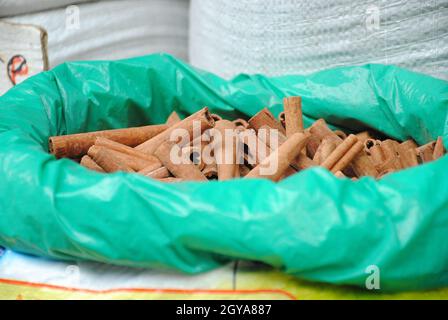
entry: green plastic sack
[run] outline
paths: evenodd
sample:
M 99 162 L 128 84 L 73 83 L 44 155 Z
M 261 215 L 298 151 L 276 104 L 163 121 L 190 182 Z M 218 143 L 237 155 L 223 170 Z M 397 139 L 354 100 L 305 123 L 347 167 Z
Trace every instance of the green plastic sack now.
M 420 166 L 389 175 L 379 181 L 366 177 L 356 181 L 336 178 L 322 167 L 306 170 L 276 184 L 266 180 L 237 180 L 224 182 L 163 184 L 136 174 L 118 173 L 106 175 L 90 171 L 67 159 L 57 160 L 47 152 L 48 136 L 164 122 L 172 109 L 185 116 L 206 105 L 224 117 L 251 116 L 266 105 L 276 114 L 281 110 L 282 96 L 301 95 L 307 124 L 320 117 L 345 130 L 376 129 L 396 139 L 414 138 L 418 143 L 425 143 L 443 134 L 445 147 L 448 143 L 448 82 L 390 66 L 374 65 L 338 68 L 306 76 L 295 75 L 272 78 L 256 75 L 241 75 L 229 81 L 191 67 L 163 53 L 129 60 L 67 63 L 33 77 L 12 89 L 0 98 L 0 244 L 18 251 L 63 259 L 86 259 L 122 265 L 157 268 L 173 268 L 191 273 L 201 272 L 235 259 L 247 259 L 262 262 L 304 279 L 365 287 L 368 266 L 375 265 L 380 269 L 381 290 L 421 289 L 448 285 L 448 157 Z

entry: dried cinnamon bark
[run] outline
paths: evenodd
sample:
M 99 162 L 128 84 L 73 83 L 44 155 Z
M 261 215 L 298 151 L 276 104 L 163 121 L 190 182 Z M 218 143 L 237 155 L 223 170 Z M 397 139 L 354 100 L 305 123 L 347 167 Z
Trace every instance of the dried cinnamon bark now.
M 205 130 L 210 128 L 214 126 L 214 121 L 211 116 L 209 112 L 207 106 L 197 112 L 172 126 L 168 128 L 154 137 L 137 146 L 136 149 L 137 150 L 150 155 L 154 153 L 157 148 L 163 143 L 170 140 L 172 134 L 174 130 L 179 129 L 181 130 L 178 130 L 189 137 L 184 137 L 191 141 L 193 136 L 194 125 L 197 125 L 200 132 L 198 133 L 200 134 Z M 175 143 L 180 142 L 178 141 L 174 141 Z
M 174 177 L 179 178 L 186 180 L 203 181 L 207 180 L 203 173 L 194 165 L 189 158 L 182 157 L 181 149 L 175 142 L 165 141 L 155 150 L 154 154 L 162 163 L 173 175 Z M 180 163 L 175 163 L 172 158 L 171 151 L 179 157 Z
M 263 126 L 267 126 L 271 128 L 279 130 L 282 134 L 286 134 L 286 132 L 282 125 L 281 125 L 279 121 L 277 121 L 270 111 L 266 108 L 264 108 L 251 118 L 248 121 L 250 125 L 250 127 L 256 130 L 257 131 Z
M 53 136 L 49 138 L 49 151 L 58 158 L 66 157 L 73 158 L 79 158 L 86 154 L 88 150 L 95 142 L 96 138 L 103 137 L 120 143 L 132 147 L 136 146 L 157 135 L 167 129 L 167 125 L 148 125 L 150 126 L 135 127 L 131 128 L 107 130 L 59 136 Z
M 304 148 L 309 137 L 309 133 L 296 133 L 289 138 L 258 165 L 249 172 L 245 177 L 248 178 L 264 177 L 274 181 L 278 181 L 289 167 L 291 162 L 297 157 L 303 148 Z
M 285 124 L 286 136 L 289 137 L 296 133 L 303 132 L 304 128 L 303 122 L 302 107 L 302 102 L 301 97 L 297 96 L 295 97 L 288 97 L 283 99 L 283 105 L 285 117 Z
M 80 163 L 81 165 L 87 168 L 95 171 L 104 173 L 105 172 L 104 169 L 99 166 L 90 156 L 86 155 L 82 157 Z

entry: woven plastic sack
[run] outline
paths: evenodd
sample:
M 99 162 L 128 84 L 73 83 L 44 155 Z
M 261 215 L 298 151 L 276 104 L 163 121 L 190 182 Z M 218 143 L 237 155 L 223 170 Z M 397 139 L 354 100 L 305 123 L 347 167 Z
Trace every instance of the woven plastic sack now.
M 413 0 L 380 1 L 362 0 L 340 0 L 336 1 L 318 0 L 311 1 L 303 0 L 216 0 L 210 1 L 192 0 L 190 8 L 189 51 L 189 58 L 192 65 L 208 70 L 228 79 L 240 73 L 260 73 L 271 76 L 290 74 L 307 74 L 332 67 L 373 63 L 392 64 L 448 80 L 448 0 L 427 1 Z
M 302 95 L 306 125 L 319 117 L 344 130 L 375 129 L 397 139 L 413 138 L 421 144 L 443 134 L 446 147 L 448 140 L 448 82 L 391 66 L 373 65 L 332 69 L 304 77 L 299 75 L 273 78 L 243 75 L 229 81 L 191 67 L 167 55 L 161 54 L 120 61 L 76 62 L 60 65 L 51 71 L 32 77 L 0 97 L 0 245 L 22 252 L 65 259 L 85 259 L 135 267 L 172 268 L 192 273 L 208 270 L 234 259 L 244 259 L 262 262 L 304 279 L 364 287 L 371 265 L 380 269 L 381 288 L 385 290 L 404 290 L 446 286 L 448 280 L 448 157 L 423 165 L 389 175 L 378 181 L 368 176 L 356 181 L 337 178 L 321 167 L 306 170 L 278 183 L 260 179 L 240 179 L 222 182 L 164 184 L 136 174 L 125 173 L 103 174 L 90 171 L 67 159 L 57 160 L 47 152 L 47 138 L 54 135 L 164 122 L 173 109 L 185 116 L 206 105 L 224 117 L 251 116 L 266 105 L 276 114 L 281 110 L 282 96 Z

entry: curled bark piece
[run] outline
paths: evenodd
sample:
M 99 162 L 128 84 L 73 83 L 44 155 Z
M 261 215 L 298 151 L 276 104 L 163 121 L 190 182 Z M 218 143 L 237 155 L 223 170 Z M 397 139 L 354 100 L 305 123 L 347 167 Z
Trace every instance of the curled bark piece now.
M 246 129 L 249 127 L 249 123 L 245 120 L 240 118 L 232 121 L 234 123 L 235 127 L 239 128 Z
M 251 118 L 248 121 L 250 126 L 257 131 L 263 126 L 267 126 L 271 128 L 279 130 L 282 134 L 285 134 L 286 132 L 282 125 L 281 125 L 279 121 L 277 121 L 270 111 L 266 108 L 264 108 Z
M 306 154 L 310 159 L 314 159 L 314 158 L 316 155 L 316 153 L 320 145 L 321 141 L 318 137 L 311 135 L 306 147 Z
M 318 164 L 322 164 L 330 155 L 336 148 L 340 141 L 331 136 L 326 136 L 322 141 L 317 149 L 315 154 L 313 158 L 313 161 Z
M 240 165 L 239 167 L 240 173 L 240 177 L 244 177 L 245 176 L 249 173 L 251 169 L 245 165 Z
M 153 169 L 149 167 L 146 168 L 139 171 L 138 172 L 138 173 L 146 176 L 151 178 L 158 179 L 166 178 L 170 176 L 170 173 L 166 167 L 162 167 L 155 169 Z
M 337 177 L 342 178 L 346 178 L 346 177 L 342 171 L 337 171 L 333 174 Z
M 267 145 L 253 129 L 248 129 L 243 131 L 238 134 L 239 140 L 243 146 L 246 160 L 249 165 L 256 165 L 258 164 L 271 153 L 271 149 Z M 265 133 L 267 134 L 270 132 L 266 131 Z M 265 137 L 267 135 L 262 135 Z M 260 133 L 263 131 L 259 131 Z
M 88 150 L 88 155 L 102 168 L 107 172 L 114 172 L 118 171 L 131 172 L 136 172 L 132 168 L 122 161 L 122 160 L 118 155 L 117 157 L 118 152 L 102 147 L 97 147 L 93 146 Z
M 279 121 L 284 128 L 286 128 L 285 113 L 284 111 L 283 111 L 279 113 L 278 118 Z
M 213 114 L 210 115 L 212 119 L 216 122 L 219 121 L 224 119 L 222 117 L 218 115 L 213 113 Z
M 230 179 L 235 177 L 235 174 L 239 174 L 239 169 L 238 173 L 236 168 L 238 165 L 236 161 L 236 154 L 237 150 L 236 146 L 237 142 L 237 136 L 234 130 L 236 128 L 235 124 L 230 121 L 226 120 L 220 120 L 215 123 L 215 129 L 219 132 L 213 136 L 214 153 L 216 161 L 218 173 L 218 180 L 225 180 Z
M 347 138 L 347 134 L 344 132 L 340 130 L 335 130 L 334 132 L 337 136 L 343 140 Z M 356 135 L 357 137 L 359 136 L 357 135 Z
M 274 181 L 278 181 L 289 167 L 291 162 L 296 158 L 305 146 L 307 141 L 309 138 L 309 134 L 305 133 L 296 133 L 289 138 L 277 149 L 272 152 L 269 157 L 265 158 L 262 162 L 250 171 L 245 177 L 248 178 L 264 177 Z
M 411 149 L 416 149 L 418 147 L 414 140 L 408 139 L 410 140 L 407 140 L 401 143 L 400 145 L 402 148 Z
M 168 183 L 182 182 L 186 180 L 184 179 L 172 177 L 169 177 L 165 178 L 157 179 L 158 181 Z
M 83 133 L 73 134 L 61 136 L 53 136 L 49 138 L 49 151 L 58 158 L 66 157 L 73 158 L 79 158 L 86 154 L 88 150 L 95 142 L 96 138 L 103 137 L 120 143 L 129 146 L 134 147 L 155 136 L 167 129 L 167 125 L 151 125 L 147 126 L 119 129 L 107 130 Z
M 265 125 L 258 128 L 263 130 L 258 130 L 258 138 L 266 145 L 272 150 L 273 150 L 277 149 L 280 145 L 284 143 L 287 139 L 285 135 L 279 131 L 269 126 Z
M 169 141 L 165 141 L 155 150 L 154 154 L 162 163 L 175 177 L 180 178 L 185 180 L 206 181 L 207 179 L 197 167 L 192 163 L 190 159 L 182 156 L 181 148 L 174 142 Z
M 261 141 L 266 144 L 267 147 L 270 148 L 270 152 L 277 149 L 281 145 L 287 140 L 286 136 L 277 131 L 273 130 L 266 126 L 259 128 L 264 130 L 265 135 L 258 135 Z M 291 163 L 291 167 L 296 171 L 305 169 L 311 167 L 316 166 L 317 163 L 304 154 L 302 153 L 294 159 Z M 304 131 L 308 137 L 306 146 L 308 146 L 313 137 L 312 137 L 308 131 Z M 277 142 L 271 141 L 271 138 L 277 139 Z
M 334 174 L 335 172 L 344 170 L 351 162 L 362 150 L 364 147 L 363 143 L 359 141 L 357 141 L 335 164 L 331 169 L 331 170 Z
M 371 160 L 376 168 L 377 168 L 382 165 L 386 158 L 380 145 L 380 141 L 379 141 L 372 139 L 367 139 L 364 143 L 364 149 L 366 153 L 370 155 L 371 159 Z
M 207 165 L 206 165 L 202 171 L 202 172 L 204 175 L 206 177 L 211 180 L 217 180 L 218 178 L 218 172 L 216 164 L 209 164 Z
M 397 170 L 391 169 L 387 169 L 383 171 L 382 171 L 377 178 L 380 179 L 387 175 L 396 171 Z
M 148 155 L 137 150 L 133 148 L 119 143 L 103 137 L 98 137 L 95 141 L 95 146 L 100 146 L 126 154 L 130 156 L 142 159 L 152 163 L 153 162 L 158 164 L 161 165 L 160 161 L 154 156 L 152 155 Z
M 327 125 L 324 119 L 317 119 L 309 129 L 309 131 L 311 135 L 319 139 L 319 143 L 320 142 L 326 137 L 331 136 L 342 141 L 342 139 L 335 134 Z
M 166 125 L 169 127 L 170 127 L 181 121 L 181 119 L 178 114 L 174 111 L 169 115 L 169 116 L 166 121 Z
M 183 138 L 190 142 L 194 137 L 193 131 L 197 127 L 199 135 L 205 130 L 210 128 L 214 126 L 214 121 L 209 112 L 207 107 L 204 108 L 172 126 L 167 129 L 154 137 L 141 144 L 136 147 L 136 150 L 143 152 L 147 154 L 153 154 L 158 147 L 163 143 L 170 140 L 172 133 L 179 133 L 180 135 L 178 141 L 174 141 L 175 143 L 179 142 Z
M 182 148 L 182 155 L 188 158 L 197 166 L 199 170 L 201 170 L 205 167 L 205 163 L 202 161 L 202 157 L 201 148 L 199 147 L 191 146 L 187 146 Z
M 296 133 L 303 132 L 304 128 L 303 122 L 302 107 L 302 101 L 300 96 L 295 96 L 293 97 L 287 97 L 283 99 L 283 106 L 285 114 L 285 122 L 286 136 L 289 137 Z
M 351 163 L 352 167 L 352 168 L 357 177 L 366 176 L 370 176 L 377 177 L 379 174 L 378 170 L 375 167 L 370 157 L 362 150 L 358 155 L 357 154 Z
M 143 170 L 146 167 L 151 166 L 158 167 L 162 166 L 161 162 L 157 159 L 153 160 L 149 160 L 136 157 L 120 152 L 119 151 L 101 146 L 93 145 L 90 149 L 89 147 L 88 155 L 94 159 L 94 155 L 101 149 L 108 149 L 109 154 L 113 154 L 116 158 L 120 159 L 120 162 L 129 167 L 135 171 Z
M 291 164 L 291 166 L 297 170 L 302 170 L 315 166 L 319 165 L 304 154 L 300 154 Z
M 434 148 L 433 155 L 433 159 L 435 160 L 443 156 L 445 152 L 445 149 L 443 144 L 443 140 L 441 136 L 439 136 L 436 141 Z
M 416 148 L 417 146 L 415 142 L 411 140 L 406 140 L 408 141 L 403 142 L 397 146 L 397 150 L 400 158 L 400 163 L 402 168 L 406 168 L 418 165 L 418 161 L 417 157 Z
M 364 143 L 366 140 L 371 139 L 370 133 L 367 131 L 362 131 L 364 132 L 360 132 L 356 134 L 356 135 L 358 139 L 358 141 L 360 141 Z
M 390 169 L 401 169 L 401 163 L 399 157 L 398 149 L 400 144 L 396 141 L 389 139 L 388 139 L 381 142 L 380 146 L 386 159 L 392 159 L 390 163 Z
M 333 166 L 342 158 L 357 141 L 357 137 L 356 136 L 351 134 L 339 145 L 334 150 L 321 165 L 322 166 L 330 170 L 332 170 Z M 337 170 L 341 170 L 345 168 L 345 166 L 340 169 Z
M 92 170 L 99 172 L 105 172 L 104 169 L 99 166 L 90 156 L 86 155 L 81 158 L 80 164 L 85 167 Z
M 417 148 L 416 151 L 422 163 L 424 163 L 429 162 L 434 160 L 433 155 L 436 142 L 434 141 L 432 141 L 428 143 Z

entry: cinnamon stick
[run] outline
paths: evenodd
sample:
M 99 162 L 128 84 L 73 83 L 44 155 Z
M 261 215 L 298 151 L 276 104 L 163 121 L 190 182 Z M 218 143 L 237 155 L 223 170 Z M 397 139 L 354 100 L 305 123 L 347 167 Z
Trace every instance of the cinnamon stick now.
M 402 168 L 406 168 L 418 165 L 418 162 L 416 150 L 417 146 L 415 142 L 411 140 L 408 140 L 398 145 L 397 149 L 400 159 L 401 166 Z
M 170 141 L 164 141 L 154 152 L 154 154 L 162 163 L 175 177 L 180 178 L 186 180 L 205 181 L 207 180 L 203 173 L 194 165 L 189 158 L 182 157 L 181 149 L 177 143 Z M 172 158 L 174 155 L 177 156 L 180 163 L 176 163 Z
M 156 158 L 156 161 L 150 161 L 129 155 L 129 154 L 122 153 L 118 151 L 101 146 L 93 145 L 88 151 L 88 155 L 95 159 L 95 154 L 101 149 L 107 149 L 108 154 L 113 154 L 123 164 L 135 171 L 141 170 L 151 165 L 159 167 L 163 165 Z
M 433 159 L 435 160 L 443 156 L 445 152 L 445 149 L 443 144 L 443 140 L 441 136 L 439 136 L 436 141 L 434 148 L 433 155 Z
M 304 128 L 303 122 L 302 107 L 302 101 L 300 96 L 296 96 L 294 97 L 287 97 L 283 99 L 283 105 L 285 116 L 285 122 L 286 136 L 289 137 L 298 132 L 303 132 Z
M 236 150 L 237 137 L 234 131 L 236 127 L 235 124 L 227 120 L 221 120 L 216 122 L 214 128 L 218 132 L 213 136 L 214 153 L 217 165 L 218 175 L 218 180 L 225 180 L 234 178 L 237 173 Z M 227 135 L 232 132 L 231 136 Z M 239 169 L 238 174 L 239 176 Z
M 218 175 L 217 166 L 214 162 L 214 164 L 207 164 L 202 171 L 202 172 L 206 178 L 214 180 L 216 180 L 218 179 Z
M 336 148 L 338 146 L 339 142 L 338 140 L 334 139 L 334 137 L 329 135 L 329 136 L 324 137 L 316 151 L 315 156 L 314 154 L 313 161 L 318 164 L 322 164 L 330 155 Z
M 343 140 L 347 138 L 347 134 L 344 132 L 340 130 L 334 130 L 333 132 L 340 138 Z M 355 135 L 358 137 L 358 134 Z M 359 138 L 358 139 L 359 141 Z
M 380 174 L 374 165 L 370 157 L 362 150 L 361 152 L 354 157 L 352 163 L 351 161 L 352 168 L 357 177 L 365 176 L 369 176 L 376 177 Z
M 183 156 L 188 158 L 197 166 L 199 170 L 202 170 L 205 166 L 204 160 L 203 162 L 202 159 L 201 147 L 191 146 L 187 146 L 182 148 L 182 152 Z
M 309 133 L 296 133 L 290 137 L 277 149 L 272 151 L 272 153 L 248 173 L 245 177 L 248 178 L 264 177 L 274 181 L 278 181 L 289 167 L 291 162 L 297 157 L 303 148 L 304 148 L 309 137 Z
M 158 179 L 166 178 L 170 176 L 170 173 L 166 167 L 161 167 L 156 169 L 150 168 L 152 167 L 148 167 L 138 171 L 138 173 L 146 176 L 151 178 Z
M 331 169 L 331 170 L 334 174 L 335 172 L 344 170 L 359 153 L 363 150 L 364 146 L 362 142 L 358 141 L 357 141 L 334 165 Z
M 367 139 L 364 143 L 365 148 L 364 149 L 371 157 L 371 159 L 375 167 L 379 166 L 384 162 L 386 158 L 380 145 L 380 141 L 377 141 L 373 139 Z
M 339 145 L 334 149 L 334 150 L 321 165 L 322 166 L 330 170 L 331 170 L 336 163 L 342 158 L 357 141 L 357 137 L 355 135 L 351 134 Z M 341 169 L 337 169 L 341 171 L 344 167 Z
M 104 173 L 105 172 L 104 169 L 99 166 L 90 156 L 86 155 L 82 157 L 80 163 L 81 165 L 87 168 L 95 171 Z
M 436 142 L 434 141 L 432 141 L 428 143 L 417 148 L 416 150 L 417 154 L 423 163 L 432 161 L 433 160 L 434 160 L 433 156 L 435 144 Z
M 266 145 L 271 151 L 275 150 L 287 140 L 286 136 L 281 133 L 277 131 L 272 131 L 272 128 L 267 126 L 263 126 L 259 129 L 263 129 L 266 134 L 264 135 L 258 135 L 261 141 L 266 144 Z M 304 154 L 302 153 L 294 159 L 291 163 L 291 167 L 296 170 L 302 170 L 317 165 L 317 163 Z M 303 131 L 308 135 L 308 138 L 306 146 L 308 146 L 312 140 L 313 136 L 311 136 L 307 131 Z M 277 139 L 277 143 L 272 143 L 271 138 Z
M 270 111 L 266 108 L 264 108 L 251 118 L 248 121 L 249 125 L 254 129 L 257 131 L 263 126 L 268 126 L 271 128 L 279 130 L 282 134 L 286 134 L 286 132 L 282 125 L 281 125 L 279 121 L 277 121 Z
M 131 128 L 107 130 L 58 136 L 53 136 L 49 138 L 49 151 L 58 158 L 66 157 L 73 158 L 79 158 L 86 154 L 88 150 L 95 142 L 96 138 L 102 137 L 133 147 L 157 135 L 168 128 L 166 125 L 148 125 L 150 126 L 135 127 Z
M 310 132 L 312 136 L 319 138 L 319 142 L 323 140 L 324 137 L 329 136 L 333 137 L 337 140 L 342 141 L 342 139 L 335 134 L 327 125 L 324 119 L 318 119 L 313 123 L 309 129 L 309 133 Z
M 249 127 L 249 123 L 245 120 L 240 118 L 232 121 L 236 127 L 237 128 L 247 129 Z
M 98 147 L 92 146 L 89 150 L 89 156 L 102 168 L 107 172 L 114 172 L 118 171 L 131 172 L 136 172 L 124 162 L 123 162 L 121 158 L 117 156 L 117 152 L 103 147 Z
M 166 124 L 169 128 L 170 127 L 181 121 L 181 119 L 178 114 L 174 111 L 167 117 Z
M 337 171 L 333 174 L 337 177 L 342 178 L 346 178 L 346 176 L 341 171 Z
M 169 177 L 165 178 L 155 179 L 161 182 L 170 183 L 181 182 L 185 181 L 184 179 L 172 177 Z
M 153 162 L 158 164 L 161 166 L 160 162 L 155 156 L 146 154 L 137 150 L 133 148 L 122 144 L 103 137 L 98 137 L 95 141 L 95 146 L 100 146 L 126 154 L 130 156 L 142 159 L 147 161 L 148 162 Z
M 248 129 L 239 133 L 239 138 L 243 146 L 244 146 L 248 164 L 252 165 L 256 165 L 258 164 L 271 153 L 271 149 L 267 145 L 256 133 L 254 129 Z
M 389 139 L 388 139 L 381 142 L 380 146 L 383 152 L 384 157 L 387 159 L 392 159 L 388 168 L 396 170 L 397 169 L 401 169 L 401 164 L 398 157 L 398 153 L 399 143 L 393 140 Z
M 356 135 L 359 141 L 363 142 L 363 144 L 366 140 L 371 139 L 370 133 L 367 131 L 363 131 L 356 134 Z
M 283 111 L 278 114 L 278 119 L 281 124 L 285 129 L 286 127 L 285 112 L 286 111 Z
M 141 144 L 136 147 L 136 150 L 143 152 L 147 154 L 153 154 L 158 147 L 163 143 L 170 140 L 171 134 L 177 132 L 173 130 L 179 129 L 179 133 L 182 133 L 182 137 L 178 137 L 179 139 L 186 138 L 190 141 L 192 140 L 193 132 L 195 126 L 197 126 L 200 132 L 198 133 L 200 134 L 205 130 L 210 128 L 214 126 L 214 121 L 211 116 L 209 112 L 207 107 L 204 108 L 193 114 L 183 120 L 168 128 L 154 137 Z M 187 134 L 187 137 L 183 136 Z M 176 143 L 180 141 L 174 141 Z

